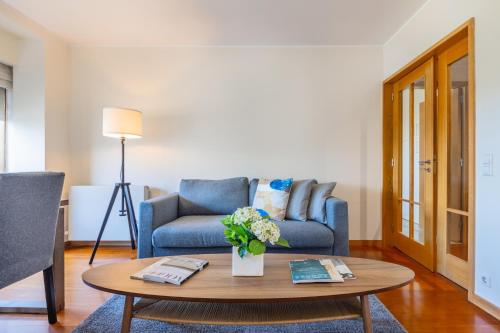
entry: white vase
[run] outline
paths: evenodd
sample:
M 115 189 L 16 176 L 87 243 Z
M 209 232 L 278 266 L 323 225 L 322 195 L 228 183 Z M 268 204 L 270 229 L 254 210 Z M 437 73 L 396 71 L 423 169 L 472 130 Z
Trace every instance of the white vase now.
M 256 256 L 250 253 L 247 254 L 242 258 L 239 256 L 237 247 L 232 247 L 232 276 L 264 276 L 264 254 Z

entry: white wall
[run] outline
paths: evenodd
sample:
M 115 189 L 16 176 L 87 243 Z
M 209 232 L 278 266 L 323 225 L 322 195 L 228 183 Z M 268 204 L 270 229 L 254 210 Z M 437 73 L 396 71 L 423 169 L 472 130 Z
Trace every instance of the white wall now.
M 498 223 L 498 208 L 500 201 L 500 164 L 496 162 L 500 157 L 500 101 L 500 45 L 498 41 L 500 34 L 500 0 L 430 0 L 384 47 L 384 75 L 387 77 L 471 17 L 475 17 L 476 27 L 475 41 L 476 45 L 476 141 L 477 170 L 476 181 L 476 251 L 475 255 L 476 271 L 476 281 L 475 290 L 476 294 L 500 307 L 500 264 L 496 254 L 500 232 L 500 223 Z M 480 163 L 485 153 L 494 153 L 493 177 L 482 176 Z M 482 276 L 491 277 L 491 289 L 480 282 Z
M 45 49 L 45 170 L 56 171 L 63 171 L 66 173 L 63 191 L 63 197 L 67 198 L 71 181 L 70 160 L 69 117 L 70 108 L 69 105 L 70 98 L 69 94 L 70 90 L 70 69 L 69 46 L 59 40 L 51 38 L 47 38 L 44 43 Z
M 20 38 L 16 35 L 10 32 L 5 30 L 0 27 L 0 62 L 4 64 L 11 65 L 18 59 L 19 53 L 19 48 Z
M 12 108 L 8 124 L 8 137 L 7 166 L 9 171 L 31 171 L 42 170 L 65 171 L 66 175 L 63 197 L 67 197 L 70 180 L 70 168 L 69 121 L 69 49 L 67 44 L 39 25 L 25 17 L 0 1 L 0 60 L 14 66 L 14 82 Z
M 145 184 L 154 188 L 153 194 L 177 191 L 180 178 L 223 178 L 232 176 L 315 178 L 321 181 L 338 181 L 334 194 L 348 200 L 350 209 L 350 230 L 352 239 L 380 239 L 381 143 L 381 112 L 382 51 L 380 47 L 210 47 L 177 48 L 75 47 L 71 51 L 71 169 L 74 184 L 110 184 L 119 178 L 119 141 L 102 136 L 101 111 L 103 106 L 125 106 L 142 110 L 144 115 L 144 138 L 127 143 L 127 179 L 136 184 Z
M 34 40 L 23 40 L 19 44 L 19 56 L 13 66 L 13 76 L 12 107 L 8 115 L 7 130 L 7 170 L 19 172 L 26 171 L 41 171 L 45 169 L 45 121 L 44 112 L 45 94 L 44 55 L 42 43 Z
M 25 38 L 0 27 L 0 62 L 12 65 L 14 78 L 12 96 L 12 104 L 8 112 L 7 145 L 7 171 L 33 171 L 45 169 L 45 131 L 44 126 L 45 122 L 44 115 L 45 92 L 44 75 L 44 57 L 43 44 L 35 39 Z

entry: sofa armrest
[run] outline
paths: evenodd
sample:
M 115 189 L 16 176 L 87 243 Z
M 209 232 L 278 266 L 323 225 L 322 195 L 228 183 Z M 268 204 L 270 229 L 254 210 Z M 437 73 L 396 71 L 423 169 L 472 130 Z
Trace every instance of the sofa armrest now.
M 166 195 L 147 200 L 140 203 L 139 210 L 138 233 L 138 258 L 145 258 L 153 256 L 152 238 L 152 234 L 155 229 L 164 224 L 175 220 L 178 216 L 178 196 L 177 192 L 172 194 Z
M 344 256 L 349 256 L 349 237 L 348 214 L 348 206 L 347 201 L 334 197 L 329 197 L 326 201 L 326 210 L 327 224 L 329 228 L 333 230 L 334 234 L 334 244 L 333 255 Z

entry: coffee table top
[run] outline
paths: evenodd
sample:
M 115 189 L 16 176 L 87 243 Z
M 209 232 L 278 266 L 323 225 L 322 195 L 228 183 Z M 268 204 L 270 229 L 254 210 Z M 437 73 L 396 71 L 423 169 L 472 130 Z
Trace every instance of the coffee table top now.
M 376 293 L 401 287 L 409 283 L 414 277 L 414 271 L 400 265 L 376 260 L 348 257 L 340 257 L 358 278 L 354 280 L 347 280 L 343 283 L 292 284 L 289 266 L 289 260 L 329 258 L 329 256 L 294 254 L 265 254 L 264 277 L 232 277 L 231 272 L 231 254 L 206 254 L 204 255 L 189 255 L 189 257 L 196 257 L 205 259 L 209 261 L 208 267 L 197 273 L 180 286 L 131 279 L 130 275 L 161 259 L 157 257 L 103 265 L 84 272 L 82 276 L 84 283 L 96 289 L 116 294 L 157 299 L 185 301 L 225 303 L 233 302 L 238 303 L 283 302 L 293 301 L 322 300 L 358 296 Z

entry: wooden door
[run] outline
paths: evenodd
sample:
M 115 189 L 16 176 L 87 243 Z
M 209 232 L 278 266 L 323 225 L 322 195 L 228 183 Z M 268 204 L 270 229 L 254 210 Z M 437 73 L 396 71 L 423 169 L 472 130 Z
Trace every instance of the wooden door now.
M 466 38 L 442 52 L 438 57 L 438 87 L 439 91 L 437 116 L 438 126 L 438 186 L 437 209 L 437 271 L 463 287 L 468 288 L 469 278 L 469 248 L 469 223 L 470 203 L 469 182 L 471 178 L 470 161 L 473 141 L 470 134 L 471 130 L 469 99 L 469 69 L 468 42 Z
M 435 163 L 434 150 L 434 101 L 433 97 L 434 87 L 433 69 L 434 59 L 432 58 L 393 84 L 393 208 L 395 220 L 393 224 L 395 228 L 393 235 L 394 246 L 429 269 L 434 271 L 434 188 Z

